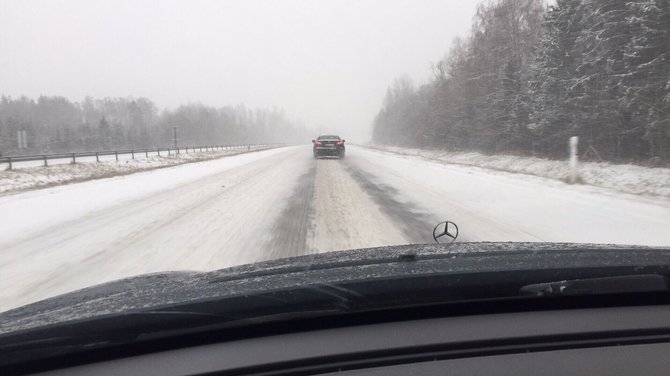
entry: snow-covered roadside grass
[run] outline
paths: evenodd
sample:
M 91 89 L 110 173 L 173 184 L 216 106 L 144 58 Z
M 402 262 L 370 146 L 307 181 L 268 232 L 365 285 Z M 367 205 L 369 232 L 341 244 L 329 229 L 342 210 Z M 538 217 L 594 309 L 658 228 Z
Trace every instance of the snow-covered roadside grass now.
M 214 159 L 223 157 L 273 148 L 272 146 L 255 148 L 250 151 L 244 150 L 229 150 L 185 153 L 169 156 L 155 156 L 147 158 L 130 159 L 117 161 L 79 162 L 75 164 L 61 164 L 44 167 L 30 167 L 11 170 L 0 170 L 0 195 L 15 192 L 48 187 L 110 177 L 130 174 L 145 171 Z
M 449 152 L 441 150 L 432 150 L 368 144 L 362 146 L 372 149 L 401 155 L 416 156 L 426 159 L 443 163 L 473 166 L 500 171 L 525 174 L 564 181 L 568 175 L 568 162 L 531 157 L 526 157 L 507 155 L 488 155 L 472 152 Z M 653 168 L 627 164 L 621 165 L 617 164 L 592 162 L 580 162 L 579 169 L 581 183 L 614 190 L 621 192 L 642 195 L 670 197 L 670 168 Z

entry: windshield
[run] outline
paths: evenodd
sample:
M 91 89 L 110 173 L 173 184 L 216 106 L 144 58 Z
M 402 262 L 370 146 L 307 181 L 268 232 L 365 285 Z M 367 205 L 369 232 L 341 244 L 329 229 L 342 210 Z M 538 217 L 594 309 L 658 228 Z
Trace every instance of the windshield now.
M 224 0 L 220 1 L 70 0 L 0 0 L 0 312 L 122 278 L 172 271 L 204 272 L 280 259 L 374 247 L 459 242 L 543 242 L 670 246 L 670 6 L 667 0 L 465 0 L 451 1 L 415 0 Z

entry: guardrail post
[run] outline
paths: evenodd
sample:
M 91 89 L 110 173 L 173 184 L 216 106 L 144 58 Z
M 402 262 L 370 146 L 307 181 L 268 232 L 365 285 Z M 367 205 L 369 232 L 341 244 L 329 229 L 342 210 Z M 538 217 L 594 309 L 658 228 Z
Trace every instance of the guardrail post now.
M 12 170 L 12 158 L 10 157 L 8 157 L 9 170 Z
M 74 153 L 72 153 L 72 164 L 75 164 L 76 162 L 76 154 Z
M 44 167 L 47 167 L 48 165 L 47 161 L 47 157 L 46 154 L 44 155 L 43 156 Z
M 145 149 L 145 157 L 148 158 L 148 151 L 149 150 Z
M 130 158 L 135 159 L 135 157 L 134 150 L 131 150 L 131 155 L 132 157 Z
M 170 148 L 167 148 L 168 156 L 172 155 L 171 154 Z
M 251 146 L 249 145 L 247 145 L 247 151 L 250 151 L 251 150 Z
M 96 157 L 96 162 L 99 162 L 99 152 L 97 152 L 95 153 Z
M 186 145 L 185 150 L 188 155 L 188 146 L 187 147 Z
M 115 158 L 118 163 L 118 151 L 115 151 Z
M 160 156 L 160 148 L 158 148 L 157 151 L 159 158 Z

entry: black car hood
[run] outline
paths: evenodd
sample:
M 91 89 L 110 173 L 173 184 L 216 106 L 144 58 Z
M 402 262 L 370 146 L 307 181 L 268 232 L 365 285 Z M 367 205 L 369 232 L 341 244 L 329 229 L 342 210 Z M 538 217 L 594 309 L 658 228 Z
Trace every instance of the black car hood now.
M 492 271 L 555 269 L 571 267 L 582 267 L 646 265 L 670 265 L 670 249 L 607 245 L 542 243 L 455 243 L 448 245 L 415 245 L 384 247 L 307 255 L 240 266 L 209 272 L 178 271 L 136 276 L 75 291 L 21 307 L 0 314 L 0 337 L 9 333 L 62 323 L 124 313 L 158 309 L 186 303 L 253 295 L 263 292 L 319 285 L 331 286 L 350 281 L 370 280 L 422 275 Z

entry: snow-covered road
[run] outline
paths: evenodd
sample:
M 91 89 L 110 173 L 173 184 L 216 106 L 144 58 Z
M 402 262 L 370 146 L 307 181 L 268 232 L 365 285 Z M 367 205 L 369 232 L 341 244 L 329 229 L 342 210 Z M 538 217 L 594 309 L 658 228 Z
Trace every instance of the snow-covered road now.
M 431 162 L 420 158 L 349 146 L 345 160 L 326 159 L 312 160 L 310 146 L 305 145 L 258 152 L 119 177 L 68 185 L 0 197 L 0 311 L 94 284 L 143 273 L 171 270 L 213 270 L 228 266 L 300 254 L 383 245 L 430 242 L 433 225 L 446 218 L 459 223 L 461 241 L 556 241 L 670 245 L 670 200 L 638 197 L 585 186 L 570 186 L 548 179 Z

